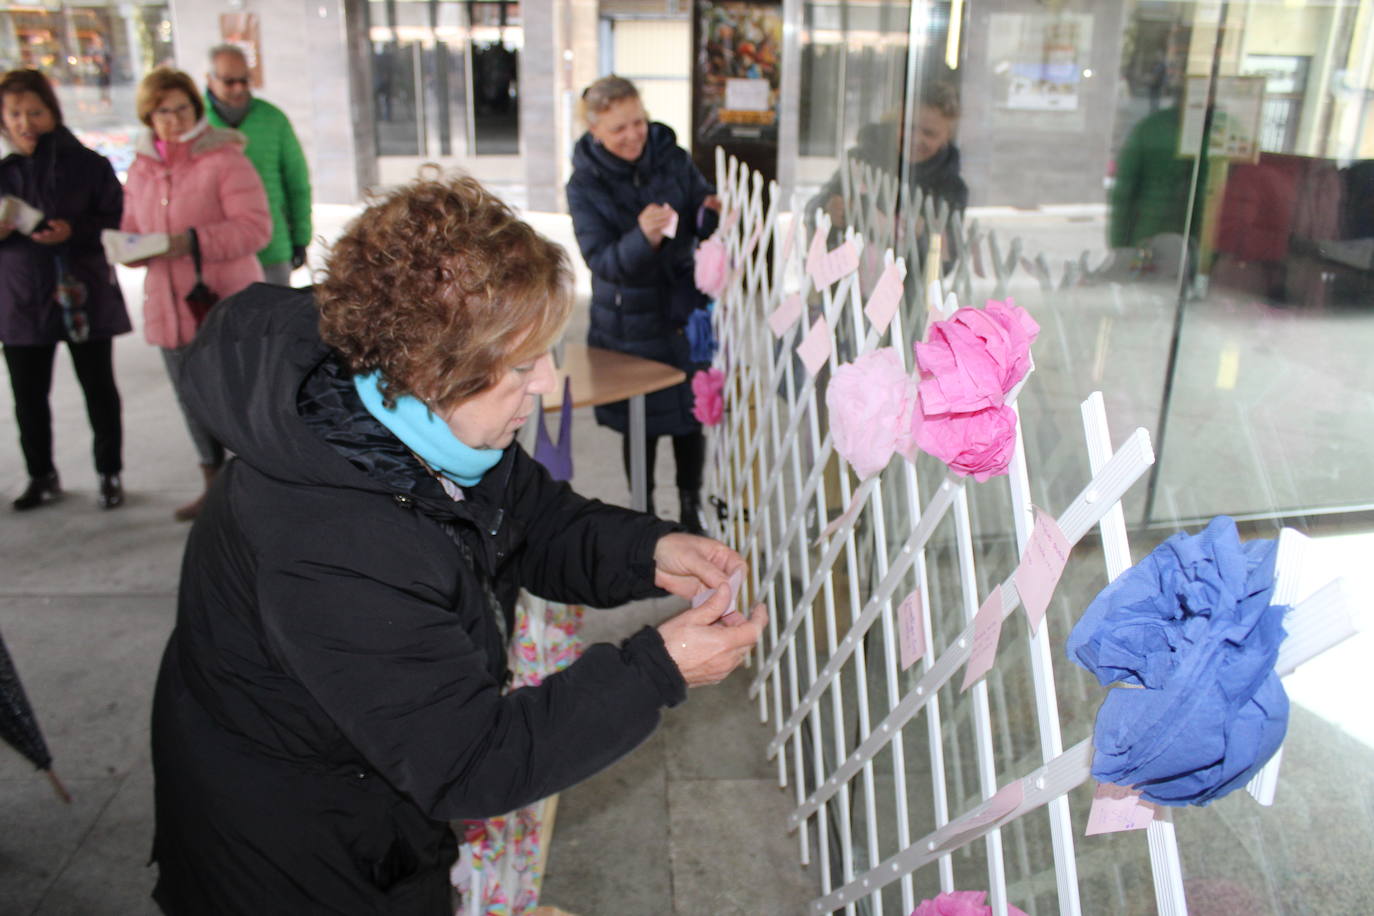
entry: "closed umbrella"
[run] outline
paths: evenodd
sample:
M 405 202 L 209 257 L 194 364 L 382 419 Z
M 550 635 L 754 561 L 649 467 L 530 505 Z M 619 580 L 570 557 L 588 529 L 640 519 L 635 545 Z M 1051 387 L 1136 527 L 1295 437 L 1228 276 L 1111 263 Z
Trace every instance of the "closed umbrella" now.
M 0 737 L 47 775 L 59 797 L 70 804 L 71 798 L 51 768 L 52 759 L 3 638 L 0 633 Z

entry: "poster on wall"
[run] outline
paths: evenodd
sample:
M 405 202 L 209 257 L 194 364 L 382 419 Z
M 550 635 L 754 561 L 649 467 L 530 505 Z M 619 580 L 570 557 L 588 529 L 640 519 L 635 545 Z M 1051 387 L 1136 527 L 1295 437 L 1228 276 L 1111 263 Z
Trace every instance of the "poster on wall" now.
M 780 99 L 780 64 L 782 36 L 782 4 L 752 0 L 698 0 L 694 8 L 695 62 L 693 82 L 693 152 L 699 166 L 713 162 L 714 148 L 719 144 L 770 178 L 775 171 Z
M 1001 77 L 1004 87 L 1003 106 L 1010 109 L 1037 111 L 1073 111 L 1078 109 L 1080 87 L 1089 66 L 1093 19 L 1089 14 L 1030 14 L 1004 13 L 992 15 L 988 32 L 990 58 L 993 62 L 994 73 Z
M 1224 76 L 1218 78 L 1207 150 L 1208 157 L 1240 161 L 1257 162 L 1260 152 L 1260 136 L 1266 81 L 1264 76 Z M 1179 142 L 1179 156 L 1192 157 L 1201 144 L 1208 106 L 1209 77 L 1189 77 L 1187 81 L 1183 122 Z
M 225 43 L 234 45 L 241 48 L 246 58 L 250 73 L 251 84 L 253 88 L 262 88 L 263 82 L 259 22 L 257 13 L 225 13 L 220 15 L 221 40 Z

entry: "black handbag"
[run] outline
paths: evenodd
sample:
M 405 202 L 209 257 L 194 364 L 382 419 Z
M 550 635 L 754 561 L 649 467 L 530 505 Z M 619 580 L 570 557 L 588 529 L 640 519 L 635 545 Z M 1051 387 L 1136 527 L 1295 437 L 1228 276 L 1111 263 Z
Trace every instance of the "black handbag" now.
M 185 298 L 198 327 L 204 320 L 214 305 L 218 302 L 220 297 L 205 284 L 202 274 L 202 259 L 196 231 L 192 228 L 187 230 L 195 272 L 196 283 Z

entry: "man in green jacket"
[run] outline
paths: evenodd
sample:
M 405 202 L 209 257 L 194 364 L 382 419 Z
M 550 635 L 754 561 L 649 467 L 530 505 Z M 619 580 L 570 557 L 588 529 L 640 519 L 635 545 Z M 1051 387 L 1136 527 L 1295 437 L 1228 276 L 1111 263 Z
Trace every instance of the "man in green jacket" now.
M 206 114 L 212 126 L 236 128 L 248 138 L 246 154 L 258 172 L 265 188 L 273 221 L 273 235 L 268 245 L 258 253 L 268 283 L 289 286 L 291 272 L 304 264 L 307 247 L 312 235 L 310 177 L 304 154 L 287 116 L 271 103 L 253 97 L 249 84 L 250 70 L 244 51 L 235 45 L 223 44 L 210 49 L 210 70 L 207 75 Z

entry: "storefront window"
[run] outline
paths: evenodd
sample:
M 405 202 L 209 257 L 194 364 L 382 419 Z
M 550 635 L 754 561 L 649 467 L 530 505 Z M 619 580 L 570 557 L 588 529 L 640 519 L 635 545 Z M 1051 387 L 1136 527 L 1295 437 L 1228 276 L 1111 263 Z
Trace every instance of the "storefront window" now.
M 1367 464 L 1374 447 L 1374 310 L 1374 6 L 1367 2 L 1204 3 L 1001 0 L 897 4 L 813 0 L 802 5 L 799 141 L 796 191 L 806 207 L 908 259 L 909 328 L 926 320 L 911 278 L 927 275 L 933 240 L 940 239 L 937 273 L 964 305 L 1011 297 L 1037 318 L 1036 372 L 1019 399 L 1035 504 L 1062 510 L 1089 478 L 1077 404 L 1096 389 L 1104 393 L 1115 443 L 1142 426 L 1151 435 L 1157 463 L 1123 500 L 1136 559 L 1177 530 L 1195 530 L 1218 513 L 1240 518 L 1244 537 L 1274 537 L 1283 524 L 1315 537 L 1366 535 L 1374 496 Z M 1374 748 L 1314 692 L 1295 693 L 1278 802 L 1263 810 L 1243 792 L 1175 818 L 1192 912 L 1364 912 L 1374 899 L 1360 852 L 1374 843 L 1369 822 L 1323 816 L 1373 789 Z M 1085 912 L 1153 912 L 1150 858 L 1143 833 L 1083 838 L 1090 787 L 1071 794 L 1079 888 Z M 1064 657 L 1061 640 L 1106 580 L 1096 546 L 1085 541 L 1050 613 L 1056 687 L 1065 745 L 1088 738 L 1104 691 Z M 1042 752 L 1028 662 L 1014 655 L 987 682 L 999 785 L 1039 764 Z M 1001 832 L 1010 900 L 1032 915 L 1061 912 L 1048 817 L 1034 813 Z M 965 811 L 978 800 L 976 740 L 967 705 L 951 694 L 942 723 L 945 782 L 952 808 Z M 1002 572 L 1014 564 L 1007 486 L 994 480 L 969 490 L 978 566 Z M 940 531 L 927 554 L 937 649 L 964 628 L 953 533 Z M 864 869 L 871 834 L 881 861 L 899 849 L 881 767 L 872 809 L 854 802 L 853 867 Z M 930 784 L 930 746 L 923 725 L 904 732 L 908 785 Z M 952 857 L 955 887 L 987 887 L 986 847 L 980 842 Z M 899 544 L 913 519 L 894 503 L 887 544 Z M 914 834 L 934 825 L 928 798 L 910 802 Z M 886 710 L 886 685 L 875 679 L 867 691 L 874 721 Z M 1002 642 L 1023 644 L 1027 636 L 1020 616 L 1008 619 Z M 918 896 L 940 889 L 933 865 L 915 876 Z M 885 911 L 898 912 L 896 885 L 883 895 Z M 943 478 L 932 465 L 922 480 Z
M 146 72 L 156 66 L 171 63 L 173 55 L 170 13 L 166 3 L 0 6 L 0 70 L 29 67 L 43 71 L 55 84 L 67 126 L 87 145 L 107 156 L 121 176 L 132 162 L 134 141 L 141 126 L 136 118 L 134 100 L 136 86 Z

